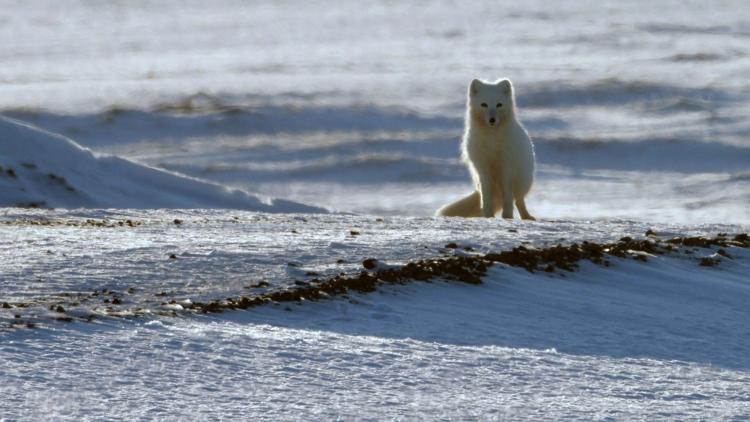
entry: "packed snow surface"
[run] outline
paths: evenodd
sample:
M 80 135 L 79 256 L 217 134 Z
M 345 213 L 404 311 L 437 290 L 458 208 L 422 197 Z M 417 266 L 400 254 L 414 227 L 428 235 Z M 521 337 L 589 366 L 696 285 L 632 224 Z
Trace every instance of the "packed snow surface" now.
M 648 262 L 616 258 L 609 268 L 582 262 L 579 272 L 533 273 L 497 264 L 479 286 L 437 280 L 384 287 L 369 295 L 355 294 L 314 302 L 280 304 L 216 315 L 144 316 L 135 319 L 99 317 L 90 322 L 59 323 L 47 306 L 68 293 L 116 291 L 124 310 L 137 306 L 158 310 L 164 300 L 205 300 L 252 292 L 246 287 L 264 279 L 273 290 L 310 278 L 308 271 L 324 274 L 360 271 L 362 258 L 375 257 L 391 265 L 418 258 L 470 252 L 444 247 L 447 241 L 482 251 L 507 249 L 522 242 L 537 246 L 586 240 L 613 241 L 626 234 L 641 236 L 649 228 L 665 238 L 678 234 L 703 236 L 748 229 L 744 226 L 647 225 L 625 221 L 544 221 L 532 223 L 485 220 L 307 215 L 280 215 L 219 211 L 3 211 L 0 298 L 31 303 L 31 308 L 0 309 L 6 326 L 16 313 L 38 325 L 33 329 L 20 328 L 0 330 L 0 358 L 3 362 L 1 392 L 6 399 L 0 407 L 3 418 L 35 418 L 51 415 L 74 418 L 197 418 L 254 416 L 262 419 L 351 418 L 618 418 L 719 419 L 750 416 L 750 398 L 746 386 L 750 381 L 750 321 L 746 306 L 750 297 L 750 252 L 732 247 L 716 267 L 700 267 L 699 260 L 715 250 L 695 248 L 688 253 L 650 257 Z M 102 295 L 65 310 L 69 314 L 111 307 Z M 96 227 L 76 224 L 89 220 L 113 222 L 131 220 L 136 226 Z

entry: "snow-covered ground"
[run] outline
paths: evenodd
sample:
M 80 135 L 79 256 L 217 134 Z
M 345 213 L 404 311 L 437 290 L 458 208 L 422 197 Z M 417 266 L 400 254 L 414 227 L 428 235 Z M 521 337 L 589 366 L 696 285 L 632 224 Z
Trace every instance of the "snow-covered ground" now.
M 271 212 L 326 212 L 322 209 L 284 200 L 264 200 L 240 190 L 232 189 L 154 168 L 114 156 L 98 156 L 69 139 L 37 128 L 20 121 L 0 116 L 0 193 L 0 207 L 63 208 L 227 208 Z
M 750 419 L 750 313 L 750 252 L 733 247 L 716 267 L 699 266 L 699 260 L 718 251 L 699 248 L 640 261 L 616 259 L 608 269 L 585 262 L 576 273 L 533 273 L 496 264 L 478 286 L 440 281 L 381 287 L 378 291 L 314 302 L 279 304 L 209 316 L 179 311 L 180 305 L 293 287 L 310 278 L 360 272 L 365 257 L 396 265 L 421 258 L 506 250 L 526 242 L 538 246 L 641 237 L 650 229 L 662 237 L 750 232 L 750 81 L 750 8 L 742 1 L 529 2 L 388 2 L 199 1 L 117 2 L 9 0 L 0 9 L 0 114 L 0 200 L 0 206 L 35 205 L 44 209 L 0 208 L 0 420 L 72 419 L 474 419 Z M 527 203 L 539 222 L 430 218 L 436 208 L 471 189 L 467 171 L 457 158 L 467 82 L 475 77 L 493 79 L 503 76 L 515 81 L 520 116 L 536 143 L 538 180 Z
M 49 304 L 76 302 L 86 311 L 113 307 L 118 310 L 141 308 L 158 310 L 161 303 L 172 299 L 202 301 L 292 286 L 298 281 L 361 271 L 363 259 L 372 258 L 395 264 L 439 256 L 446 251 L 445 245 L 452 242 L 483 252 L 506 250 L 527 241 L 539 246 L 585 240 L 612 241 L 624 236 L 642 235 L 649 229 L 656 230 L 666 238 L 682 235 L 715 235 L 720 232 L 748 231 L 746 226 L 715 226 L 650 225 L 620 220 L 582 221 L 543 221 L 532 224 L 500 220 L 350 216 L 251 213 L 239 211 L 182 210 L 40 211 L 8 210 L 0 212 L 0 231 L 4 240 L 1 297 L 10 302 L 39 301 L 43 312 Z M 90 292 L 109 290 L 122 300 L 121 307 L 105 303 L 112 296 L 86 297 Z M 261 282 L 269 283 L 267 289 L 253 290 L 248 287 Z M 73 294 L 68 300 L 61 294 Z
M 287 303 L 215 315 L 158 316 L 159 310 L 175 309 L 165 301 L 208 300 L 261 291 L 247 287 L 266 280 L 272 290 L 311 278 L 310 270 L 322 277 L 360 271 L 362 258 L 375 257 L 388 264 L 477 248 L 477 252 L 507 249 L 524 241 L 536 246 L 585 240 L 610 241 L 626 234 L 641 236 L 649 228 L 666 239 L 676 234 L 709 235 L 748 227 L 652 225 L 622 221 L 559 221 L 528 223 L 478 219 L 386 218 L 320 215 L 279 215 L 217 211 L 3 211 L 0 296 L 13 303 L 30 302 L 31 308 L 0 309 L 6 327 L 18 315 L 37 324 L 37 329 L 3 329 L 0 356 L 3 360 L 1 394 L 14 399 L 0 406 L 4 418 L 36 419 L 50 414 L 62 417 L 187 419 L 254 416 L 262 419 L 357 418 L 511 418 L 617 418 L 718 419 L 750 417 L 750 399 L 746 386 L 750 381 L 750 315 L 745 308 L 750 296 L 750 251 L 733 247 L 716 267 L 699 266 L 700 258 L 714 254 L 711 249 L 654 257 L 647 262 L 615 258 L 609 268 L 582 262 L 579 272 L 536 273 L 497 264 L 479 285 L 434 281 L 382 287 L 374 294 L 351 294 L 317 302 Z M 137 308 L 156 312 L 136 319 L 99 317 L 90 322 L 59 323 L 54 317 Z M 113 223 L 130 219 L 137 225 L 104 228 L 81 224 L 92 219 Z M 65 314 L 46 309 L 64 303 Z M 445 249 L 447 242 L 459 243 L 459 249 Z M 51 225 L 32 225 L 43 218 Z
M 99 153 L 110 153 L 270 197 L 287 199 L 341 211 L 396 215 L 431 215 L 438 207 L 471 189 L 466 170 L 457 160 L 467 82 L 474 78 L 509 77 L 515 83 L 521 116 L 537 145 L 538 182 L 529 201 L 532 213 L 550 218 L 622 218 L 691 223 L 746 223 L 750 221 L 750 149 L 748 145 L 750 97 L 749 7 L 742 1 L 727 1 L 714 8 L 700 1 L 562 2 L 528 1 L 504 5 L 482 1 L 460 4 L 437 2 L 317 2 L 165 1 L 151 4 L 66 2 L 64 9 L 54 0 L 37 0 L 2 9 L 0 37 L 15 41 L 0 44 L 0 110 L 53 132 L 60 133 Z
M 386 215 L 431 215 L 438 207 L 471 190 L 468 172 L 457 156 L 462 123 L 459 109 L 450 117 L 428 117 L 407 111 L 389 111 L 368 107 L 350 109 L 322 107 L 314 104 L 296 108 L 221 105 L 217 111 L 214 97 L 194 97 L 193 101 L 209 110 L 177 115 L 162 112 L 118 111 L 82 116 L 64 116 L 42 113 L 12 113 L 15 117 L 66 135 L 99 152 L 113 154 L 181 173 L 271 197 L 286 198 L 338 211 Z M 648 221 L 696 223 L 746 223 L 750 221 L 750 148 L 739 133 L 707 139 L 701 133 L 707 128 L 684 129 L 679 122 L 656 120 L 657 125 L 675 125 L 686 133 L 675 134 L 666 128 L 644 128 L 642 132 L 615 135 L 577 134 L 565 122 L 549 123 L 546 118 L 525 120 L 535 140 L 538 165 L 537 183 L 528 201 L 534 214 L 552 218 L 632 218 Z M 731 129 L 747 133 L 745 126 Z

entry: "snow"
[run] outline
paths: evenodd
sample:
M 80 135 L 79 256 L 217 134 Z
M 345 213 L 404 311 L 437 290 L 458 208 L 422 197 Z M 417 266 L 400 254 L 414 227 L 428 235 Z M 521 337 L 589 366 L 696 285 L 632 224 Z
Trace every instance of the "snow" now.
M 169 1 L 131 6 L 74 2 L 61 14 L 55 1 L 38 0 L 12 10 L 0 25 L 1 35 L 16 41 L 0 46 L 5 65 L 0 71 L 0 111 L 69 138 L 97 152 L 110 154 L 273 198 L 282 198 L 337 211 L 372 214 L 425 216 L 471 189 L 468 174 L 458 157 L 467 82 L 476 77 L 495 79 L 505 75 L 515 82 L 520 116 L 537 145 L 538 181 L 528 201 L 532 214 L 552 218 L 618 218 L 686 224 L 750 222 L 748 123 L 750 51 L 746 41 L 748 10 L 743 1 L 729 1 L 713 9 L 700 2 L 652 1 L 582 3 L 529 1 L 498 6 L 491 2 L 410 4 L 339 2 L 332 8 L 288 2 L 199 2 Z
M 671 224 L 647 224 L 621 220 L 583 221 L 541 221 L 533 223 L 453 218 L 395 217 L 380 218 L 368 216 L 272 214 L 237 211 L 203 210 L 90 210 L 56 211 L 6 209 L 0 212 L 0 233 L 4 239 L 1 296 L 9 301 L 48 297 L 58 301 L 60 292 L 80 294 L 107 289 L 123 295 L 124 307 L 154 309 L 166 299 L 208 300 L 250 293 L 247 286 L 265 280 L 273 289 L 293 285 L 295 280 L 309 279 L 308 272 L 316 272 L 322 277 L 361 271 L 364 258 L 375 258 L 386 264 L 399 264 L 440 255 L 446 250 L 445 245 L 452 242 L 483 252 L 507 250 L 523 242 L 545 245 L 585 240 L 612 241 L 624 236 L 641 235 L 651 228 L 665 237 L 680 235 L 710 235 L 748 231 L 748 226 L 722 225 L 687 226 Z M 81 306 L 87 311 L 108 306 L 96 300 Z M 98 227 L 89 221 L 105 223 L 113 227 Z
M 96 155 L 67 138 L 34 127 L 16 120 L 0 116 L 0 169 L 0 206 L 22 206 L 80 208 L 227 208 L 275 212 L 325 212 L 321 209 L 283 200 L 263 200 L 245 192 L 136 163 L 116 156 L 106 156 Z
M 711 250 L 652 257 L 649 262 L 615 259 L 611 268 L 584 264 L 578 272 L 549 274 L 496 265 L 479 286 L 437 281 L 382 287 L 377 292 L 312 302 L 273 305 L 215 315 L 174 317 L 98 318 L 91 322 L 63 323 L 41 319 L 37 328 L 2 333 L 3 395 L 17 400 L 0 408 L 8 419 L 54 414 L 67 418 L 192 418 L 257 416 L 262 419 L 333 418 L 605 418 L 741 418 L 750 415 L 748 403 L 750 320 L 745 306 L 750 296 L 750 252 L 729 247 L 730 256 L 715 267 L 699 267 L 699 258 L 713 254 Z M 286 260 L 322 273 L 339 271 L 334 258 L 344 258 L 347 272 L 357 271 L 362 257 L 375 256 L 388 265 L 416 257 L 438 255 L 447 240 L 498 250 L 527 240 L 538 246 L 566 236 L 566 241 L 617 239 L 622 233 L 641 234 L 645 226 L 630 221 L 506 223 L 502 221 L 386 218 L 381 223 L 368 216 L 303 216 L 238 213 L 231 218 L 226 211 L 31 212 L 6 210 L 3 221 L 39 218 L 62 221 L 127 218 L 145 223 L 133 228 L 101 228 L 66 226 L 1 227 L 6 244 L 2 251 L 3 297 L 55 297 L 56 293 L 106 288 L 121 292 L 126 306 L 156 307 L 162 288 L 180 300 L 230 297 L 261 274 L 275 289 L 301 276 L 287 273 Z M 746 227 L 657 225 L 652 228 L 665 238 L 675 233 L 705 234 Z M 167 260 L 167 253 L 179 251 L 178 260 Z M 133 294 L 123 293 L 126 286 L 137 287 Z M 181 225 L 169 224 L 175 218 L 185 219 Z M 350 228 L 357 227 L 361 235 L 351 236 Z M 52 247 L 52 253 L 33 253 Z
M 586 5 L 570 0 L 553 4 L 540 0 L 502 5 L 480 1 L 467 4 L 373 2 L 364 7 L 357 1 L 340 1 L 332 8 L 319 1 L 300 5 L 294 2 L 224 0 L 212 3 L 172 0 L 135 6 L 113 3 L 104 5 L 75 1 L 62 12 L 55 0 L 38 0 L 9 11 L 0 28 L 0 36 L 15 41 L 3 44 L 0 54 L 7 59 L 0 74 L 2 108 L 14 107 L 98 111 L 114 104 L 129 108 L 157 105 L 202 91 L 216 93 L 252 93 L 261 98 L 290 94 L 298 100 L 332 104 L 349 102 L 430 109 L 461 106 L 453 101 L 462 97 L 468 81 L 475 75 L 495 79 L 501 72 L 523 86 L 566 85 L 616 78 L 702 90 L 738 91 L 748 89 L 743 73 L 750 64 L 746 40 L 748 11 L 741 0 L 728 1 L 716 9 L 698 1 L 608 2 Z M 610 103 L 621 103 L 618 97 L 609 97 Z
M 321 2 L 168 0 L 152 3 L 33 0 L 4 2 L 0 21 L 0 55 L 0 207 L 0 256 L 0 420 L 51 419 L 501 419 L 505 420 L 598 419 L 742 420 L 750 417 L 749 252 L 743 249 L 690 248 L 641 261 L 614 259 L 611 268 L 584 263 L 577 272 L 535 273 L 496 264 L 478 286 L 437 280 L 382 287 L 370 294 L 350 294 L 316 302 L 270 304 L 248 310 L 205 315 L 185 311 L 189 304 L 289 288 L 306 279 L 359 273 L 364 259 L 376 258 L 381 266 L 396 266 L 418 259 L 506 250 L 521 244 L 539 246 L 643 236 L 649 229 L 664 237 L 750 232 L 750 160 L 748 7 L 740 0 L 723 1 L 720 7 L 696 1 L 512 2 Z M 468 173 L 458 157 L 467 82 L 473 78 L 514 80 L 520 117 L 536 143 L 537 181 L 527 203 L 538 222 L 431 218 L 436 208 L 471 190 Z M 721 260 L 713 268 L 698 265 L 706 257 Z
M 224 104 L 231 112 L 219 109 L 177 115 L 163 112 L 121 111 L 74 117 L 47 113 L 13 113 L 14 116 L 50 130 L 63 132 L 96 151 L 118 155 L 154 166 L 272 197 L 282 197 L 332 210 L 380 215 L 431 215 L 438 207 L 471 190 L 470 176 L 458 157 L 461 118 L 426 117 L 409 111 L 366 108 L 346 109 L 311 105 L 295 108 Z M 537 181 L 528 201 L 533 213 L 551 218 L 598 218 L 602 216 L 660 222 L 679 221 L 686 223 L 747 223 L 750 219 L 749 202 L 750 147 L 731 136 L 713 142 L 696 137 L 695 133 L 682 134 L 654 133 L 650 127 L 635 135 L 602 136 L 554 128 L 544 129 L 545 121 L 524 119 L 534 137 L 538 166 Z
M 259 323 L 248 325 L 222 321 L 178 322 L 167 325 L 140 325 L 129 330 L 107 326 L 90 331 L 75 330 L 44 339 L 19 339 L 3 348 L 11 368 L 6 379 L 24 386 L 23 390 L 4 384 L 1 389 L 18 397 L 9 416 L 41 417 L 52 414 L 67 418 L 78 416 L 92 420 L 102 417 L 133 418 L 204 419 L 219 415 L 230 418 L 252 416 L 261 420 L 312 418 L 480 418 L 526 419 L 531 418 L 690 418 L 699 415 L 714 420 L 747 417 L 747 372 L 681 362 L 644 359 L 616 359 L 604 356 L 578 356 L 551 351 L 493 346 L 457 346 L 416 340 L 372 337 L 276 326 Z M 28 380 L 23 374 L 33 371 L 39 376 Z M 80 357 L 64 352 L 68 347 L 77 351 Z M 35 358 L 29 369 L 27 358 Z

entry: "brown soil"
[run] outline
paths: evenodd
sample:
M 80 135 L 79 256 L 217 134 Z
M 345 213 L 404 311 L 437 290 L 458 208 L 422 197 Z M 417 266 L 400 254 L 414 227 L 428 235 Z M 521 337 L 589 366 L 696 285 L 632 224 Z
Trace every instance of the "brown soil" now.
M 525 269 L 530 272 L 542 271 L 549 272 L 577 270 L 579 261 L 586 260 L 598 265 L 610 266 L 609 257 L 630 258 L 641 261 L 647 261 L 649 256 L 666 254 L 677 251 L 678 247 L 712 248 L 750 247 L 750 239 L 747 234 L 739 234 L 730 239 L 727 235 L 720 235 L 714 238 L 698 237 L 675 238 L 664 240 L 655 238 L 656 234 L 650 230 L 648 239 L 637 240 L 630 237 L 623 237 L 618 242 L 606 244 L 585 241 L 566 246 L 558 245 L 541 249 L 519 246 L 509 251 L 468 256 L 455 256 L 410 262 L 400 267 L 376 270 L 378 261 L 372 257 L 363 261 L 363 267 L 368 270 L 355 275 L 338 275 L 325 280 L 312 279 L 309 283 L 292 288 L 253 296 L 243 296 L 205 303 L 197 302 L 185 307 L 202 313 L 219 312 L 235 309 L 246 309 L 268 303 L 314 300 L 345 294 L 350 291 L 365 293 L 375 291 L 381 284 L 403 284 L 414 281 L 427 281 L 439 279 L 479 285 L 491 266 L 499 263 Z M 715 258 L 701 258 L 698 263 L 705 266 L 706 260 L 711 260 L 711 266 L 718 263 Z M 445 246 L 452 249 L 459 247 L 454 242 Z
M 511 250 L 494 253 L 441 257 L 410 262 L 400 267 L 379 265 L 378 259 L 369 258 L 362 261 L 363 271 L 356 274 L 341 274 L 325 279 L 314 278 L 285 289 L 206 302 L 198 302 L 181 305 L 189 312 L 214 313 L 237 309 L 247 309 L 269 303 L 292 302 L 323 299 L 344 295 L 350 292 L 366 293 L 374 291 L 381 285 L 394 284 L 404 284 L 416 281 L 446 280 L 470 284 L 480 284 L 490 267 L 499 264 L 522 268 L 530 272 L 558 273 L 564 276 L 565 272 L 575 271 L 584 259 L 597 265 L 610 266 L 612 257 L 645 261 L 656 255 L 690 253 L 690 259 L 702 266 L 716 266 L 724 259 L 733 259 L 726 249 L 737 248 L 750 248 L 750 237 L 745 233 L 732 236 L 720 234 L 716 237 L 685 237 L 661 239 L 651 231 L 645 239 L 621 238 L 618 242 L 608 243 L 585 242 L 568 245 L 557 245 L 539 249 L 529 246 L 518 246 Z M 116 292 L 103 289 L 73 299 L 83 302 L 95 297 L 104 297 L 107 304 L 120 306 L 124 302 Z M 121 309 L 109 308 L 111 317 L 145 315 L 146 310 L 136 308 L 125 312 Z M 65 312 L 62 303 L 78 306 L 79 302 L 70 302 L 57 297 L 49 308 L 61 314 Z M 0 309 L 29 308 L 31 303 L 14 303 L 2 302 Z M 33 323 L 17 318 L 12 327 L 36 327 Z M 265 280 L 246 286 L 251 289 L 272 287 Z M 713 251 L 715 247 L 719 250 L 704 257 L 693 256 L 702 249 Z M 57 320 L 70 322 L 75 319 L 67 315 L 60 315 Z M 456 250 L 461 249 L 458 244 L 451 242 L 445 248 Z M 165 291 L 154 295 L 158 297 L 170 296 Z M 93 315 L 86 318 L 74 318 L 88 321 L 93 320 Z M 162 302 L 174 304 L 178 303 L 175 299 Z M 178 315 L 173 311 L 161 313 L 167 315 Z M 33 302 L 39 305 L 44 300 Z

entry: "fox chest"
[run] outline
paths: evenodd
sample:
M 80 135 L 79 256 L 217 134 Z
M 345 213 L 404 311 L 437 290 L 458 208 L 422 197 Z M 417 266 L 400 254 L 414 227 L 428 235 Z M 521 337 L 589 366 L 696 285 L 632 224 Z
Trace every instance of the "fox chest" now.
M 513 150 L 509 148 L 508 143 L 500 140 L 496 140 L 493 142 L 479 142 L 475 145 L 471 145 L 467 151 L 467 155 L 470 162 L 477 170 L 492 173 L 502 173 L 513 167 Z

